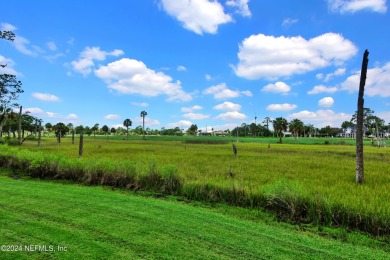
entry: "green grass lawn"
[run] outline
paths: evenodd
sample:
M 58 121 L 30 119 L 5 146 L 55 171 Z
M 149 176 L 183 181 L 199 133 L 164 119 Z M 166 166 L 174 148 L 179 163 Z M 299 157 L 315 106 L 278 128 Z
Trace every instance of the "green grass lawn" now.
M 221 210 L 204 207 L 199 207 L 175 201 L 136 196 L 120 190 L 113 191 L 102 187 L 92 187 L 23 178 L 17 180 L 10 178 L 3 173 L 0 177 L 0 245 L 23 246 L 23 252 L 0 252 L 0 259 L 84 259 L 88 258 L 111 259 L 125 258 L 168 259 L 176 258 L 185 259 L 331 259 L 347 258 L 352 259 L 390 259 L 390 249 L 366 237 L 358 243 L 343 242 L 330 238 L 321 237 L 313 233 L 294 230 L 295 227 L 256 217 L 256 221 L 241 216 L 253 215 L 254 210 L 239 209 L 240 214 L 234 214 L 234 208 L 226 207 Z M 25 245 L 45 246 L 53 252 L 26 252 Z M 376 246 L 363 246 L 372 242 Z

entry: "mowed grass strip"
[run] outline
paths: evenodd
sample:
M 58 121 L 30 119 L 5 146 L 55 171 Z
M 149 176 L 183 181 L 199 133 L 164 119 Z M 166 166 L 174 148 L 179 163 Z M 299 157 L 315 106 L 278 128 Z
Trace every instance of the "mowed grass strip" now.
M 262 259 L 266 258 L 282 259 L 345 258 L 388 259 L 389 254 L 379 249 L 357 246 L 306 234 L 296 231 L 285 229 L 281 226 L 258 223 L 215 212 L 211 210 L 170 201 L 134 196 L 97 187 L 90 187 L 24 179 L 15 180 L 5 176 L 0 176 L 0 245 L 30 245 L 53 246 L 53 252 L 0 252 L 0 259 L 41 259 L 45 258 L 78 259 L 94 258 L 107 259 L 129 258 L 166 259 L 176 258 L 185 259 Z M 59 246 L 67 251 L 57 251 Z
M 82 175 L 104 174 L 132 170 L 139 179 L 155 171 L 163 172 L 163 167 L 168 166 L 182 181 L 181 189 L 176 190 L 176 194 L 185 196 L 190 199 L 224 203 L 248 207 L 262 206 L 278 212 L 281 218 L 301 223 L 311 223 L 324 225 L 343 226 L 377 235 L 390 235 L 390 176 L 389 171 L 390 149 L 380 149 L 369 146 L 365 146 L 365 182 L 362 186 L 355 184 L 355 146 L 272 144 L 269 150 L 267 144 L 251 143 L 236 143 L 238 150 L 238 157 L 233 156 L 232 144 L 187 144 L 176 141 L 145 141 L 109 140 L 89 138 L 85 141 L 83 158 L 78 158 L 78 145 L 72 145 L 70 138 L 63 138 L 61 144 L 56 143 L 54 139 L 44 139 L 41 147 L 37 147 L 36 142 L 29 141 L 17 148 L 0 146 L 2 154 L 14 155 L 21 160 L 15 164 L 17 168 L 25 161 L 34 161 L 34 167 L 45 161 L 53 164 L 53 168 L 43 170 L 69 169 Z M 28 164 L 23 168 L 29 168 Z

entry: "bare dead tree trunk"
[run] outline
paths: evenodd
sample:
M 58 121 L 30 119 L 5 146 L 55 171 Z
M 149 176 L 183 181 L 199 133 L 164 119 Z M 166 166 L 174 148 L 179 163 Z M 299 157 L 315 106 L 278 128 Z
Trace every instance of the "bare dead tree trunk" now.
M 364 88 L 366 80 L 367 75 L 368 57 L 369 53 L 367 49 L 364 53 L 362 64 L 361 75 L 360 81 L 358 98 L 357 107 L 357 121 L 356 144 L 356 182 L 360 184 L 364 182 L 364 173 L 363 150 L 363 123 L 364 101 Z
M 79 157 L 82 157 L 83 151 L 83 135 L 84 134 L 80 133 L 80 137 L 79 148 Z
M 39 120 L 38 129 L 38 146 L 42 145 L 41 144 L 41 123 Z
M 20 146 L 22 142 L 21 127 L 22 111 L 22 106 L 20 106 L 19 116 L 18 121 L 18 142 Z

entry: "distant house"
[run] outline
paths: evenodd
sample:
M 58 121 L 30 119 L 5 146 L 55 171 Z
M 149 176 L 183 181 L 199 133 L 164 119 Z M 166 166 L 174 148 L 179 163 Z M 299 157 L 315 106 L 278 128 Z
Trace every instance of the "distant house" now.
M 337 134 L 337 137 L 350 138 L 355 138 L 356 136 L 356 126 L 352 126 L 341 130 L 341 132 Z M 365 133 L 365 128 L 364 131 Z
M 214 135 L 217 136 L 225 136 L 229 135 L 227 132 L 223 131 L 214 131 Z
M 287 131 L 285 132 L 281 132 L 283 133 L 283 137 L 292 137 L 292 133 Z

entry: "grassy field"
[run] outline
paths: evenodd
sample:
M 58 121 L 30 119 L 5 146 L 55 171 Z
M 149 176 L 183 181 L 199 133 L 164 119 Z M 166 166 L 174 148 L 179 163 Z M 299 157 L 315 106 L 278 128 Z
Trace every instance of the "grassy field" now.
M 348 242 L 353 234 L 345 232 L 344 243 L 339 239 L 321 237 L 310 232 L 299 231 L 293 226 L 272 221 L 262 215 L 260 211 L 223 206 L 219 208 L 209 208 L 182 203 L 173 200 L 136 196 L 122 190 L 113 191 L 109 188 L 80 186 L 69 183 L 65 184 L 57 182 L 34 180 L 28 178 L 12 179 L 2 170 L 0 174 L 0 244 L 5 245 L 0 253 L 0 259 L 118 259 L 122 258 L 135 259 L 254 259 L 337 259 L 341 258 L 358 259 L 388 259 L 390 254 L 389 247 L 357 234 L 353 242 Z M 15 249 L 22 250 L 17 252 L 6 252 Z
M 390 176 L 389 172 L 390 152 L 388 148 L 381 149 L 365 145 L 365 165 L 366 179 L 363 185 L 355 185 L 355 147 L 350 145 L 315 145 L 271 144 L 269 149 L 268 142 L 260 143 L 235 143 L 238 150 L 238 156 L 234 157 L 231 143 L 223 144 L 190 144 L 177 141 L 107 140 L 103 138 L 86 138 L 83 157 L 78 159 L 78 144 L 72 145 L 69 138 L 64 138 L 61 144 L 56 143 L 54 139 L 44 139 L 41 147 L 37 147 L 36 142 L 28 141 L 19 148 L 0 147 L 1 154 L 8 160 L 15 162 L 13 166 L 24 165 L 30 176 L 39 177 L 38 173 L 45 172 L 46 177 L 71 179 L 93 184 L 100 184 L 166 192 L 181 195 L 194 200 L 217 202 L 246 207 L 260 207 L 277 212 L 281 219 L 302 223 L 308 223 L 332 226 L 345 226 L 378 235 L 390 235 Z M 300 142 L 311 143 L 312 139 Z

